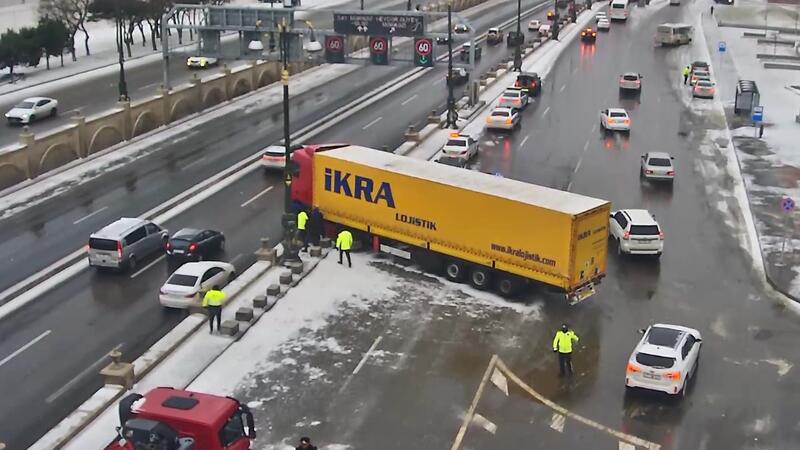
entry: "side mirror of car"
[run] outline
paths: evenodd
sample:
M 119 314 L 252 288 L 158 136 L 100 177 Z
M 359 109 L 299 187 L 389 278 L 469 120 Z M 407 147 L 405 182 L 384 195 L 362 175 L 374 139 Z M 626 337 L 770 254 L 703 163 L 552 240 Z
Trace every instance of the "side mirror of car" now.
M 641 328 L 639 329 L 638 330 L 639 334 L 643 334 L 647 331 L 646 330 L 645 328 Z
M 674 157 L 670 157 L 671 161 L 672 160 L 676 159 Z

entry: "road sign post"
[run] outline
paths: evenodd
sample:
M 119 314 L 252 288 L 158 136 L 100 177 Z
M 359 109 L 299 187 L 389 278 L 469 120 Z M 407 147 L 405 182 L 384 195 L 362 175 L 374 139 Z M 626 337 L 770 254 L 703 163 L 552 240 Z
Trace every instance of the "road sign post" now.
M 792 223 L 791 216 L 796 206 L 795 202 L 792 198 L 788 197 L 783 197 L 781 200 L 781 209 L 786 215 L 787 219 L 787 223 L 785 227 L 784 234 L 782 242 L 781 251 L 781 263 L 785 268 L 785 249 L 786 245 L 787 237 L 792 227 Z
M 751 115 L 751 119 L 753 123 L 754 129 L 754 136 L 758 137 L 758 125 L 763 122 L 763 110 L 764 110 L 763 106 L 755 106 L 752 110 Z
M 370 58 L 374 65 L 388 65 L 389 61 L 388 54 L 388 49 L 389 43 L 387 38 L 382 36 L 373 36 L 369 38 Z
M 338 35 L 329 35 L 325 37 L 325 60 L 329 63 L 345 63 L 345 50 L 344 52 L 345 43 L 344 36 Z
M 433 52 L 433 40 L 429 38 L 415 38 L 414 43 L 415 54 L 414 57 L 414 65 L 420 67 L 433 67 L 434 63 Z
M 719 41 L 718 44 L 718 49 L 719 53 L 725 53 L 727 48 L 727 45 L 725 41 Z

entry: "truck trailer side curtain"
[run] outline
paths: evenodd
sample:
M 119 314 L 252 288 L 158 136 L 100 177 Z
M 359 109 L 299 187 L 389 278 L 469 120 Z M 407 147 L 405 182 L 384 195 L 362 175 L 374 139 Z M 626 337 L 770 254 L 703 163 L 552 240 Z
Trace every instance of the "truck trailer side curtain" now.
M 556 260 L 551 258 L 543 258 L 537 253 L 533 253 L 523 249 L 515 248 L 511 246 L 503 245 L 492 243 L 491 246 L 491 250 L 500 252 L 520 258 L 527 261 L 537 262 L 546 265 L 554 267 L 556 266 Z

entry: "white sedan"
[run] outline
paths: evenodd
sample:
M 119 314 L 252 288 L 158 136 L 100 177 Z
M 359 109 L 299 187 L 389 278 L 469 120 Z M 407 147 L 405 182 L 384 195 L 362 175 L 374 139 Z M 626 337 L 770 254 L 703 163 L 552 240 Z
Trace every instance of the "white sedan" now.
M 283 146 L 271 145 L 263 150 L 263 152 L 261 159 L 261 164 L 265 171 L 280 170 L 284 169 L 286 160 L 285 155 L 285 149 Z
M 187 67 L 192 68 L 199 68 L 204 69 L 213 66 L 217 65 L 219 61 L 217 58 L 202 56 L 192 56 L 187 59 Z
M 638 388 L 659 391 L 672 395 L 686 396 L 688 383 L 695 374 L 698 366 L 699 353 L 703 338 L 698 330 L 677 325 L 661 324 L 654 324 L 646 330 L 641 330 L 643 336 L 633 351 L 627 364 L 625 382 L 626 388 Z
M 514 88 L 510 88 L 505 90 L 499 99 L 497 107 L 504 107 L 521 109 L 527 107 L 529 103 L 529 99 L 526 93 L 522 89 Z
M 470 136 L 456 132 L 452 132 L 449 137 L 448 140 L 442 149 L 442 155 L 449 157 L 456 157 L 469 160 L 476 156 L 477 156 L 479 150 L 478 141 Z
M 663 152 L 648 152 L 641 156 L 641 163 L 640 176 L 644 179 L 656 181 L 664 181 L 673 182 L 675 175 L 675 169 L 672 162 L 674 158 L 670 154 Z
M 534 19 L 529 21 L 528 26 L 528 30 L 533 32 L 537 32 L 541 26 L 542 25 L 541 21 L 537 19 Z
M 203 261 L 201 262 L 191 262 L 184 264 L 176 270 L 164 284 L 159 292 L 159 301 L 162 306 L 170 308 L 188 309 L 192 306 L 201 306 L 203 294 L 216 285 L 221 288 L 228 284 L 235 276 L 235 269 L 233 265 L 225 262 L 215 261 Z
M 35 120 L 47 117 L 54 117 L 57 113 L 58 102 L 54 99 L 45 97 L 32 97 L 24 100 L 15 106 L 4 115 L 10 124 L 29 124 Z
M 621 108 L 611 108 L 600 111 L 600 125 L 604 130 L 615 131 L 625 131 L 629 132 L 631 128 L 631 121 L 629 116 L 625 109 Z
M 493 110 L 493 111 L 486 119 L 486 128 L 492 130 L 490 129 L 513 130 L 519 124 L 520 118 L 518 110 L 514 108 L 498 107 Z
M 597 21 L 597 29 L 600 30 L 606 31 L 610 30 L 610 22 L 609 20 L 604 18 Z

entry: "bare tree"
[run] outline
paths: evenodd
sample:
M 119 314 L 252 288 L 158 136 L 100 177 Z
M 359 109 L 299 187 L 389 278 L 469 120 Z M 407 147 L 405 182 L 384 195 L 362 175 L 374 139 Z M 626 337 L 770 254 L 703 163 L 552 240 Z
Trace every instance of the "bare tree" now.
M 89 34 L 85 26 L 89 13 L 88 9 L 90 0 L 48 0 L 40 2 L 40 16 L 45 18 L 49 17 L 60 21 L 66 25 L 69 33 L 68 46 L 73 61 L 77 60 L 74 42 L 76 34 L 80 29 L 84 34 L 84 43 L 86 55 L 90 55 L 89 43 Z

